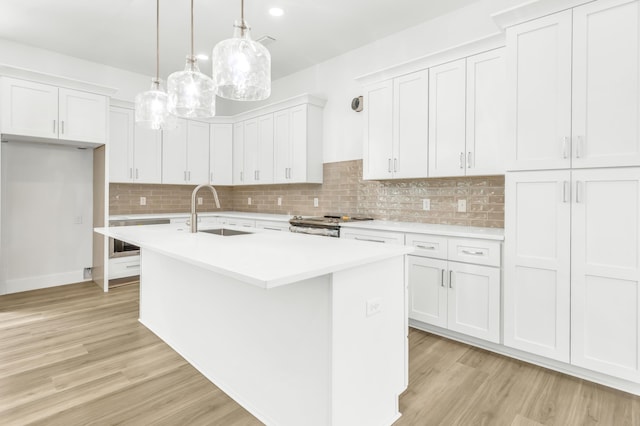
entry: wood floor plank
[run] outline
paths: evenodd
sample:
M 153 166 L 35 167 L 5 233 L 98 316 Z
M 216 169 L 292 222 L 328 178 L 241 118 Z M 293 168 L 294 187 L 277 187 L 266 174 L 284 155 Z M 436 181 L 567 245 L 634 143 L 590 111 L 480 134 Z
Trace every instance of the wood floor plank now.
M 105 294 L 93 283 L 81 283 L 0 297 L 0 422 L 1 426 L 54 425 L 74 426 L 123 424 L 168 426 L 189 425 L 255 426 L 261 423 L 200 374 L 181 357 L 138 322 L 138 285 L 117 287 Z M 632 395 L 571 377 L 410 328 L 409 339 L 410 346 L 409 387 L 400 398 L 401 417 L 394 426 L 488 425 L 523 426 L 579 425 L 624 426 L 640 426 L 640 398 Z

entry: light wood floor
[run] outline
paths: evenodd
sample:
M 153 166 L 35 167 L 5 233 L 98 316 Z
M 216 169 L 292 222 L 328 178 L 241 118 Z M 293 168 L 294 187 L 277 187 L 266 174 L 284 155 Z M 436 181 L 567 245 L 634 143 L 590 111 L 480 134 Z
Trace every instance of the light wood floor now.
M 258 421 L 208 381 L 154 335 L 137 322 L 138 308 L 138 285 L 132 285 L 116 288 L 105 295 L 95 284 L 85 283 L 0 297 L 0 425 L 155 425 L 260 425 Z M 548 425 L 640 425 L 640 398 L 411 329 L 410 338 L 410 384 L 400 401 L 402 416 L 396 425 L 500 425 L 523 426 Z

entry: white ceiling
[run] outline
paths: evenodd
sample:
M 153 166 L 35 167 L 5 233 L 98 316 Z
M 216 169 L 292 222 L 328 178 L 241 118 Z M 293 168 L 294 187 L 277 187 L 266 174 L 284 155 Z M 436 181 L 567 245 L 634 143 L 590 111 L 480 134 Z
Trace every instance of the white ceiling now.
M 266 34 L 278 40 L 267 46 L 272 55 L 272 78 L 277 79 L 406 28 L 472 3 L 476 0 L 245 0 L 245 18 L 251 26 L 254 40 Z M 155 73 L 155 0 L 0 0 L 0 37 L 17 42 L 124 69 L 151 76 Z M 184 59 L 189 50 L 189 16 L 190 0 L 160 0 L 160 35 L 161 77 L 166 78 L 168 74 L 184 67 Z M 216 42 L 231 37 L 233 21 L 240 16 L 240 0 L 195 0 L 195 52 L 209 55 Z M 268 8 L 278 6 L 284 9 L 284 16 L 276 18 L 268 15 Z M 209 73 L 211 66 L 208 61 L 199 63 L 203 72 Z

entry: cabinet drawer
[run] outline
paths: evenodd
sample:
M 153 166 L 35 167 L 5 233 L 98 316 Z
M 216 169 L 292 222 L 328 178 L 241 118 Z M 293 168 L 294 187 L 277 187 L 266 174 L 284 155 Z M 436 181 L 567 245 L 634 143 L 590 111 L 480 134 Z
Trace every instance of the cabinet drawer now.
M 140 273 L 140 255 L 130 256 L 109 259 L 109 279 L 115 279 L 139 275 Z
M 405 244 L 416 248 L 416 252 L 410 253 L 415 256 L 430 257 L 437 259 L 447 259 L 447 238 L 435 235 L 421 234 L 407 234 Z
M 284 231 L 289 232 L 289 222 L 269 221 L 265 221 L 257 220 L 255 226 L 256 228 L 269 230 L 276 231 Z
M 359 230 L 342 228 L 340 231 L 340 237 L 372 242 L 396 244 L 404 244 L 405 240 L 403 233 L 391 232 L 385 231 Z
M 256 223 L 254 220 L 239 219 L 231 218 L 226 218 L 222 217 L 224 218 L 220 218 L 220 224 L 223 224 L 231 226 L 246 227 L 255 227 Z
M 450 238 L 448 242 L 448 259 L 454 261 L 499 267 L 501 263 L 501 242 L 475 239 L 466 239 Z

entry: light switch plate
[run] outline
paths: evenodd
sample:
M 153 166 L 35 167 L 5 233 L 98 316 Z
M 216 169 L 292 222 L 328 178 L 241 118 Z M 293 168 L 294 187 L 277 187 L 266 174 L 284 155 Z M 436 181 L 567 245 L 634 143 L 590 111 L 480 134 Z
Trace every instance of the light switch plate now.
M 146 206 L 146 197 L 140 197 L 140 205 L 144 206 L 145 204 Z
M 319 205 L 319 201 L 317 197 L 313 199 L 314 205 L 314 207 L 318 207 Z
M 198 197 L 197 200 L 197 204 L 199 205 L 203 205 L 203 197 Z
M 458 200 L 458 212 L 463 212 L 463 213 L 467 211 L 467 207 L 466 200 L 464 199 L 460 200 Z
M 277 205 L 280 206 L 282 205 L 282 197 L 278 197 L 277 200 Z

